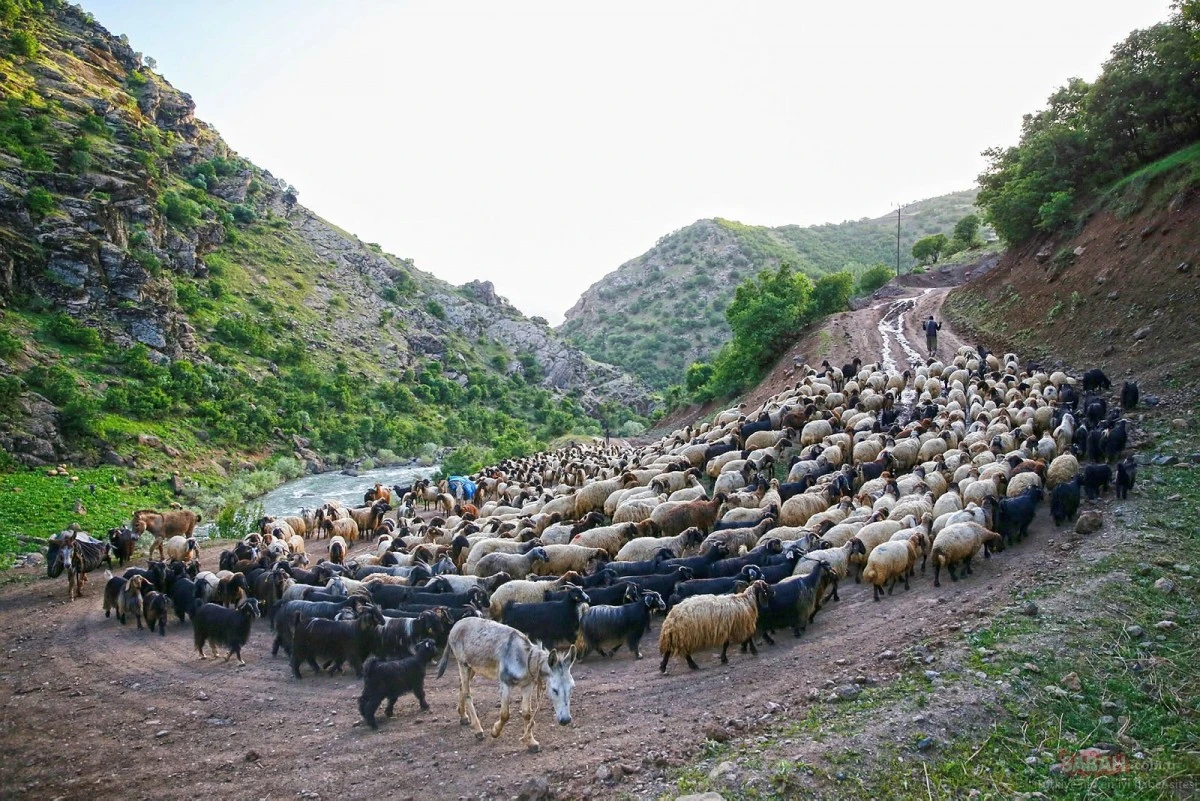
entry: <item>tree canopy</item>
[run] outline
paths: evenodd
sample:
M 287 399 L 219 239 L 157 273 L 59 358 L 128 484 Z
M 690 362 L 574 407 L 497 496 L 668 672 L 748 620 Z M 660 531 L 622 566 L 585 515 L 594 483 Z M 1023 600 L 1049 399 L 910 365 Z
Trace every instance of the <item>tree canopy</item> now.
M 1171 20 L 1133 33 L 1115 46 L 1099 77 L 1092 84 L 1075 77 L 1052 94 L 1043 110 L 1024 116 L 1020 141 L 1015 147 L 987 149 L 988 167 L 979 178 L 981 189 L 977 200 L 999 236 L 1010 245 L 1024 242 L 1041 230 L 1053 230 L 1071 219 L 1071 211 L 1078 199 L 1200 138 L 1200 39 L 1197 34 L 1200 11 L 1195 0 L 1179 4 Z
M 912 247 L 912 256 L 922 264 L 935 263 L 947 252 L 950 244 L 949 239 L 943 234 L 939 233 L 919 239 Z

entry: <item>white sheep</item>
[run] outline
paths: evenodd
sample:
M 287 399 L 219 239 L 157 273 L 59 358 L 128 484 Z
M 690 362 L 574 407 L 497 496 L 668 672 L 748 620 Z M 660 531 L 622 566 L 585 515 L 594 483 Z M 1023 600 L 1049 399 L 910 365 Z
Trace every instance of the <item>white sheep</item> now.
M 891 595 L 897 581 L 903 580 L 905 589 L 909 590 L 909 576 L 913 569 L 916 559 L 916 550 L 910 538 L 897 541 L 889 541 L 881 544 L 871 551 L 862 574 L 862 579 L 873 586 L 873 599 L 877 602 L 882 598 L 884 585 L 891 581 L 887 594 Z
M 732 643 L 746 643 L 753 654 L 758 655 L 753 640 L 757 625 L 759 609 L 768 606 L 773 591 L 765 581 L 756 581 L 741 593 L 730 595 L 702 595 L 686 598 L 672 608 L 662 625 L 659 641 L 660 652 L 663 656 L 659 671 L 665 673 L 671 656 L 683 655 L 690 669 L 697 670 L 699 666 L 690 655 L 700 649 L 721 646 L 721 662 L 727 663 L 727 648 Z
M 1000 534 L 994 532 L 975 522 L 953 523 L 942 529 L 936 536 L 931 551 L 931 555 L 935 568 L 935 586 L 940 586 L 940 569 L 946 567 L 953 582 L 958 580 L 953 568 L 961 563 L 967 575 L 971 573 L 970 561 L 982 547 L 985 552 L 985 558 L 989 558 L 993 545 L 998 550 L 1003 549 L 1003 539 Z

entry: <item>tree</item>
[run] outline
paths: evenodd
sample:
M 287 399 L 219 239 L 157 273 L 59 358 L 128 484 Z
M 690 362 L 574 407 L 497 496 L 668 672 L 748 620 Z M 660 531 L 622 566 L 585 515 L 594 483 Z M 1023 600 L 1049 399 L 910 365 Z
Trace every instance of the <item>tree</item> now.
M 979 238 L 980 220 L 976 214 L 968 214 L 957 222 L 953 230 L 952 243 L 959 250 L 975 247 L 979 244 Z
M 893 276 L 893 271 L 888 265 L 880 263 L 872 267 L 860 275 L 858 285 L 858 294 L 863 295 L 871 294 L 889 282 Z
M 852 274 L 846 270 L 822 276 L 815 284 L 812 295 L 812 301 L 816 311 L 820 314 L 824 315 L 836 313 L 847 309 L 854 290 L 854 279 Z
M 918 240 L 912 247 L 912 256 L 922 264 L 937 263 L 938 259 L 949 249 L 949 239 L 943 234 L 935 234 Z
M 765 270 L 755 279 L 748 280 L 737 287 L 733 300 L 726 311 L 726 318 L 732 331 L 737 350 L 751 360 L 753 368 L 768 367 L 780 348 L 787 344 L 811 317 L 810 297 L 814 286 L 806 275 L 794 273 L 788 263 L 781 263 L 776 271 Z
M 685 387 L 689 394 L 695 394 L 710 381 L 714 370 L 712 364 L 703 362 L 693 362 L 688 368 L 686 372 Z

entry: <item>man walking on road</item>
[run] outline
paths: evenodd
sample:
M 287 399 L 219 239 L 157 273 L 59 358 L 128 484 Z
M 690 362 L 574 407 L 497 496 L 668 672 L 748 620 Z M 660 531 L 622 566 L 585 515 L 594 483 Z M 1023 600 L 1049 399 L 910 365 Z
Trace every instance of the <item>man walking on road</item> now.
M 926 335 L 928 352 L 931 357 L 935 355 L 937 350 L 937 331 L 941 328 L 941 324 L 935 321 L 933 315 L 930 315 L 924 324 L 924 327 Z

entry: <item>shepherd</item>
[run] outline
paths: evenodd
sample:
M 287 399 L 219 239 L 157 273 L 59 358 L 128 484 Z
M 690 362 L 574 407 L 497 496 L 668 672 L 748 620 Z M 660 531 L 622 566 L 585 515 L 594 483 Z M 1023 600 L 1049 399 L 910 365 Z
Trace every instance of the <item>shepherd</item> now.
M 933 315 L 929 315 L 928 319 L 924 322 L 924 327 L 926 335 L 928 352 L 930 357 L 935 356 L 937 349 L 937 331 L 942 327 L 940 323 L 936 322 Z

